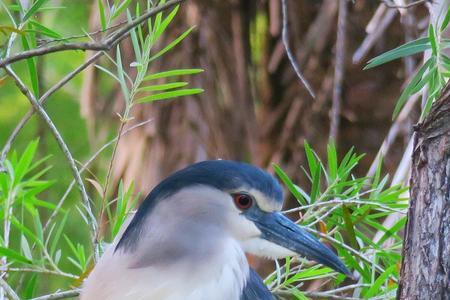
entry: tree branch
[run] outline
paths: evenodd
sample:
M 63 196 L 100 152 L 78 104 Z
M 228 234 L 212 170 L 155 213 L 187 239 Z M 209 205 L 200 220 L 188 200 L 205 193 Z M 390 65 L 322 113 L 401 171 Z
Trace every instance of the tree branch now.
M 4 68 L 12 63 L 29 58 L 57 52 L 72 50 L 79 50 L 108 51 L 116 45 L 128 35 L 129 31 L 147 20 L 154 15 L 180 3 L 185 0 L 171 0 L 162 5 L 150 10 L 130 23 L 114 32 L 107 38 L 99 42 L 66 43 L 65 44 L 33 49 L 28 51 L 24 51 L 16 55 L 0 60 L 0 68 Z
M 389 0 L 382 0 L 383 4 L 387 7 L 389 8 L 404 9 L 410 8 L 416 6 L 427 3 L 428 2 L 432 2 L 432 0 L 420 0 L 416 1 L 406 4 L 402 5 L 398 5 L 394 3 Z
M 73 298 L 79 296 L 80 292 L 80 289 L 73 289 L 75 290 L 71 290 L 60 292 L 55 292 L 55 293 L 39 297 L 33 298 L 30 300 L 52 300 L 69 298 Z
M 287 0 L 281 0 L 282 4 L 283 25 L 282 30 L 282 38 L 285 49 L 289 60 L 297 76 L 305 87 L 313 99 L 314 97 L 315 99 L 315 94 L 312 88 L 306 79 L 302 74 L 293 54 L 290 48 L 289 42 L 288 21 L 288 7 Z
M 332 103 L 329 138 L 332 141 L 337 142 L 338 134 L 339 130 L 341 109 L 342 95 L 342 86 L 344 77 L 344 73 L 346 49 L 346 37 L 347 15 L 348 9 L 347 4 L 347 0 L 339 0 L 339 7 L 338 24 L 336 44 L 335 67 L 334 74 Z
M 88 225 L 90 226 L 91 230 L 92 237 L 95 237 L 97 231 L 97 227 L 96 220 L 91 208 L 90 201 L 88 196 L 83 182 L 72 155 L 58 130 L 50 118 L 41 105 L 36 99 L 35 97 L 25 85 L 20 78 L 16 75 L 12 69 L 8 65 L 5 69 L 7 73 L 15 82 L 20 91 L 25 95 L 32 105 L 34 109 L 39 115 L 42 119 L 47 125 L 54 136 L 69 164 L 80 191 L 83 202 L 88 215 Z

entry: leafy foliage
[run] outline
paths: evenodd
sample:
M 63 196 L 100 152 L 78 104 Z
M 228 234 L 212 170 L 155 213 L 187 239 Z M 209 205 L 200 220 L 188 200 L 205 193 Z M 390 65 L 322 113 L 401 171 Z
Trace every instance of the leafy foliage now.
M 375 67 L 397 59 L 431 50 L 431 56 L 425 60 L 423 64 L 411 79 L 401 94 L 394 109 L 393 118 L 397 117 L 403 107 L 411 96 L 421 91 L 426 87 L 428 96 L 422 111 L 421 119 L 428 113 L 431 108 L 432 103 L 436 100 L 445 84 L 450 76 L 450 57 L 443 52 L 450 47 L 450 39 L 444 38 L 443 33 L 448 25 L 450 17 L 450 8 L 449 8 L 441 25 L 438 30 L 430 23 L 428 29 L 428 36 L 407 43 L 384 53 L 370 60 L 365 68 L 367 69 Z
M 358 278 L 358 283 L 347 290 L 341 286 L 346 277 L 328 268 L 303 260 L 288 259 L 271 275 L 267 278 L 267 282 L 275 293 L 289 292 L 294 294 L 299 299 L 304 299 L 309 294 L 301 292 L 302 285 L 308 281 L 321 278 L 324 285 L 330 289 L 327 294 L 338 296 L 343 290 L 347 296 L 350 291 L 354 297 L 370 298 L 382 296 L 388 298 L 395 294 L 398 278 L 402 240 L 399 234 L 405 224 L 406 219 L 404 215 L 392 225 L 383 224 L 385 218 L 396 212 L 403 213 L 407 206 L 407 199 L 402 196 L 407 189 L 400 186 L 387 187 L 388 176 L 381 176 L 381 163 L 374 178 L 356 177 L 351 174 L 363 156 L 355 153 L 351 148 L 339 162 L 336 147 L 332 144 L 328 145 L 326 162 L 323 162 L 309 144 L 305 143 L 305 155 L 309 166 L 302 169 L 309 181 L 309 193 L 291 181 L 279 166 L 273 165 L 276 173 L 298 202 L 300 207 L 285 211 L 290 214 L 296 213 L 300 216 L 298 220 L 299 224 L 334 247 L 343 259 L 346 265 L 352 269 Z

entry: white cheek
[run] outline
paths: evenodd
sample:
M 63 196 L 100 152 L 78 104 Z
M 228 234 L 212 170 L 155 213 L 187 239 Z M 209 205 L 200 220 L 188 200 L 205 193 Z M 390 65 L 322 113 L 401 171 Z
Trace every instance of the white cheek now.
M 274 259 L 283 258 L 289 256 L 294 256 L 298 254 L 290 250 L 278 245 L 263 239 L 259 238 L 253 238 L 241 242 L 241 245 L 245 253 L 246 252 L 255 255 L 269 258 Z

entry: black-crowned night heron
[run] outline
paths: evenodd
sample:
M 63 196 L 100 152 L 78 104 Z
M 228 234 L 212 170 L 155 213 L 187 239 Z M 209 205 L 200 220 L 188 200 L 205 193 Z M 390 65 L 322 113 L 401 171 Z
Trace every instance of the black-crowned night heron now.
M 119 299 L 182 300 L 266 300 L 274 298 L 257 273 L 250 268 L 244 252 L 275 259 L 299 254 L 330 267 L 339 272 L 350 275 L 349 271 L 334 253 L 315 238 L 285 217 L 279 212 L 283 203 L 283 193 L 280 185 L 274 177 L 262 170 L 248 164 L 223 160 L 196 163 L 171 175 L 154 188 L 142 203 L 129 223 L 101 258 L 86 281 L 82 290 L 81 300 Z

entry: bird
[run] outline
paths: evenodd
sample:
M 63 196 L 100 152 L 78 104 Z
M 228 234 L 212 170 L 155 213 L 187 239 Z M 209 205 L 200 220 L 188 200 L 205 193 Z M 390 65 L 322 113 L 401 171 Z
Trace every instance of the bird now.
M 129 218 L 110 246 L 105 251 L 83 284 L 81 291 L 81 300 L 105 299 L 164 300 L 270 300 L 275 299 L 258 274 L 249 265 L 246 254 L 275 259 L 299 255 L 329 267 L 350 277 L 351 273 L 333 251 L 304 229 L 290 220 L 281 213 L 284 199 L 282 187 L 275 177 L 260 168 L 247 163 L 227 160 L 208 160 L 193 164 L 172 174 L 157 185 L 142 202 L 133 216 Z

